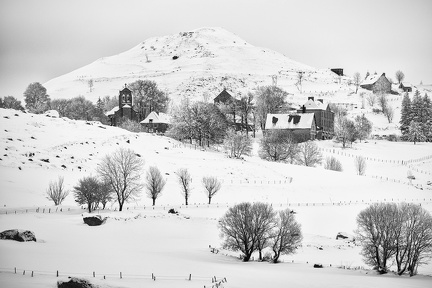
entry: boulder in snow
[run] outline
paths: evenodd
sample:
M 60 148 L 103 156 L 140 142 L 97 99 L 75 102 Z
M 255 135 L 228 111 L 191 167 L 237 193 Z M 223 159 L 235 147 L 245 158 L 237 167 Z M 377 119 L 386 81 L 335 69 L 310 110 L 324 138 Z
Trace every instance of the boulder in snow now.
M 102 219 L 103 218 L 99 215 L 93 215 L 95 216 L 84 217 L 83 219 L 84 223 L 90 226 L 97 226 L 101 225 L 105 223 L 107 218 L 106 217 Z
M 73 277 L 69 277 L 69 281 L 66 282 L 64 281 L 59 280 L 57 283 L 57 287 L 60 288 L 90 288 L 97 287 L 93 285 L 88 281 L 84 279 L 81 279 Z
M 58 111 L 54 110 L 49 110 L 45 112 L 44 115 L 48 116 L 46 117 L 59 118 L 59 114 Z
M 33 232 L 26 230 L 14 229 L 10 229 L 12 230 L 6 230 L 0 233 L 0 239 L 11 240 L 13 240 L 21 242 L 34 241 L 36 242 L 36 238 Z

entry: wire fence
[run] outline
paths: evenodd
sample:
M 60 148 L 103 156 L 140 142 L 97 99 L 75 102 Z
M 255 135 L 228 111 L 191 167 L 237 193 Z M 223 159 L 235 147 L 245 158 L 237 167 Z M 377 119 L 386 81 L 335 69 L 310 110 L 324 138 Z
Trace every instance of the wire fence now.
M 426 156 L 413 159 L 404 160 L 384 159 L 377 158 L 373 157 L 364 157 L 366 160 L 371 161 L 383 163 L 395 164 L 404 165 L 408 165 L 413 163 L 432 160 L 432 155 L 428 155 Z M 347 153 L 348 152 L 338 150 L 333 148 L 334 149 L 324 148 L 319 148 L 321 151 L 330 153 L 343 156 L 350 157 L 354 158 L 362 155 L 358 155 Z M 432 176 L 432 172 L 428 172 L 431 174 Z
M 267 202 L 274 207 L 285 207 L 289 208 L 300 207 L 312 207 L 335 206 L 364 205 L 368 205 L 376 203 L 387 203 L 385 202 L 398 203 L 403 202 L 417 204 L 419 205 L 432 203 L 432 197 L 428 198 L 425 197 L 421 198 L 393 198 L 371 199 L 344 200 L 327 202 L 321 201 L 323 202 Z M 174 214 L 176 210 L 191 210 L 199 208 L 201 209 L 205 208 L 210 209 L 228 208 L 236 204 L 238 204 L 233 202 L 234 203 L 214 203 L 210 204 L 206 203 L 189 203 L 189 205 L 179 204 L 172 205 L 168 204 L 151 206 L 142 205 L 142 206 L 137 205 L 133 206 L 124 206 L 122 211 L 164 211 L 168 212 L 172 209 Z M 12 215 L 34 213 L 48 214 L 68 212 L 77 213 L 83 213 L 87 211 L 83 206 L 81 207 L 72 208 L 70 207 L 66 208 L 52 207 L 37 207 L 21 209 L 9 208 L 0 208 L 0 214 L 8 215 Z M 109 212 L 117 212 L 119 208 L 115 207 L 108 207 L 104 209 L 96 209 L 92 211 L 96 213 Z
M 190 274 L 186 275 L 157 275 L 154 273 L 141 274 L 125 273 L 121 272 L 115 273 L 106 273 L 93 271 L 86 273 L 81 272 L 61 271 L 58 270 L 54 271 L 49 271 L 26 269 L 14 267 L 15 268 L 4 268 L 0 267 L 0 272 L 5 273 L 25 275 L 32 277 L 42 276 L 59 277 L 74 277 L 97 278 L 106 280 L 109 279 L 132 279 L 136 280 L 159 281 L 185 281 L 196 282 L 196 284 L 204 285 L 204 287 L 222 288 L 224 283 L 228 283 L 226 277 L 214 276 L 203 276 Z

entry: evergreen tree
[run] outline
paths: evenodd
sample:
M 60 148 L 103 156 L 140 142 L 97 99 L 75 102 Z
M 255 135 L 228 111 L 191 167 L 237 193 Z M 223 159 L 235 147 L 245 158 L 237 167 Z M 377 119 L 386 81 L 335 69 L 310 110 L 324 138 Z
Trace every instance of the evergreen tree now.
M 424 110 L 423 103 L 424 105 L 422 97 L 420 96 L 420 92 L 417 90 L 416 90 L 412 100 L 411 107 L 411 120 L 412 120 L 418 123 L 422 123 Z
M 411 116 L 411 101 L 409 97 L 408 92 L 406 92 L 403 98 L 402 102 L 401 111 L 400 128 L 402 135 L 406 135 L 408 131 L 408 128 L 412 119 Z
M 413 121 L 412 120 L 408 129 L 408 140 L 414 142 L 415 145 L 416 143 L 417 142 L 421 142 L 426 140 L 426 138 L 423 133 L 421 124 L 417 122 Z
M 429 98 L 427 93 L 426 92 L 423 98 L 423 109 L 424 109 L 422 122 L 423 128 L 422 126 L 423 133 L 426 138 L 427 141 L 432 141 L 432 103 L 430 98 Z

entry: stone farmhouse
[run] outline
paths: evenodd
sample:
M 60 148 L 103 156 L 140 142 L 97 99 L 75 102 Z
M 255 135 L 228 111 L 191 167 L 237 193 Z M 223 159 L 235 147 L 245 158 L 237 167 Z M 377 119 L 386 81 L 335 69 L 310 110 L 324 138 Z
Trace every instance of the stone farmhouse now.
M 385 75 L 385 73 L 381 74 L 382 75 L 377 74 L 371 75 L 366 78 L 360 85 L 360 87 L 361 87 L 368 90 L 373 91 L 373 93 L 390 93 L 391 91 L 391 86 L 392 84 Z
M 329 103 L 324 103 L 323 99 L 318 99 L 315 101 L 314 97 L 308 97 L 307 102 L 302 105 L 300 109 L 297 110 L 298 113 L 314 113 L 317 127 L 316 130 L 316 139 L 324 140 L 327 139 L 332 139 L 334 135 L 334 112 L 331 111 Z

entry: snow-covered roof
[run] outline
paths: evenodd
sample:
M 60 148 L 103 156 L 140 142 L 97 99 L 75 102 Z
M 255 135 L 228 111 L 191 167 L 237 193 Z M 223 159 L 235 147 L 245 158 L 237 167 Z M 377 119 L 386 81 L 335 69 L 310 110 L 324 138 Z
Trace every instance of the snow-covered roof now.
M 115 107 L 109 111 L 104 114 L 107 116 L 114 115 L 116 111 L 117 112 L 119 109 L 119 107 L 117 106 Z
M 402 87 L 412 87 L 412 84 L 411 84 L 407 82 L 402 82 L 400 83 L 404 86 Z
M 361 84 L 362 85 L 371 85 L 375 83 L 381 76 L 384 76 L 385 78 L 385 73 L 381 73 L 383 74 L 376 74 L 368 76 Z
M 164 113 L 158 113 L 154 111 L 152 111 L 144 120 L 139 123 L 146 124 L 150 123 L 150 120 L 152 120 L 151 123 L 157 123 L 170 124 L 170 120 L 171 120 L 169 115 Z
M 315 101 L 311 99 L 309 99 L 306 103 L 302 104 L 304 105 L 306 109 L 319 109 L 326 110 L 329 104 L 327 103 L 323 103 L 320 101 Z
M 303 113 L 301 114 L 267 114 L 266 125 L 266 129 L 310 129 L 314 121 L 314 113 Z

